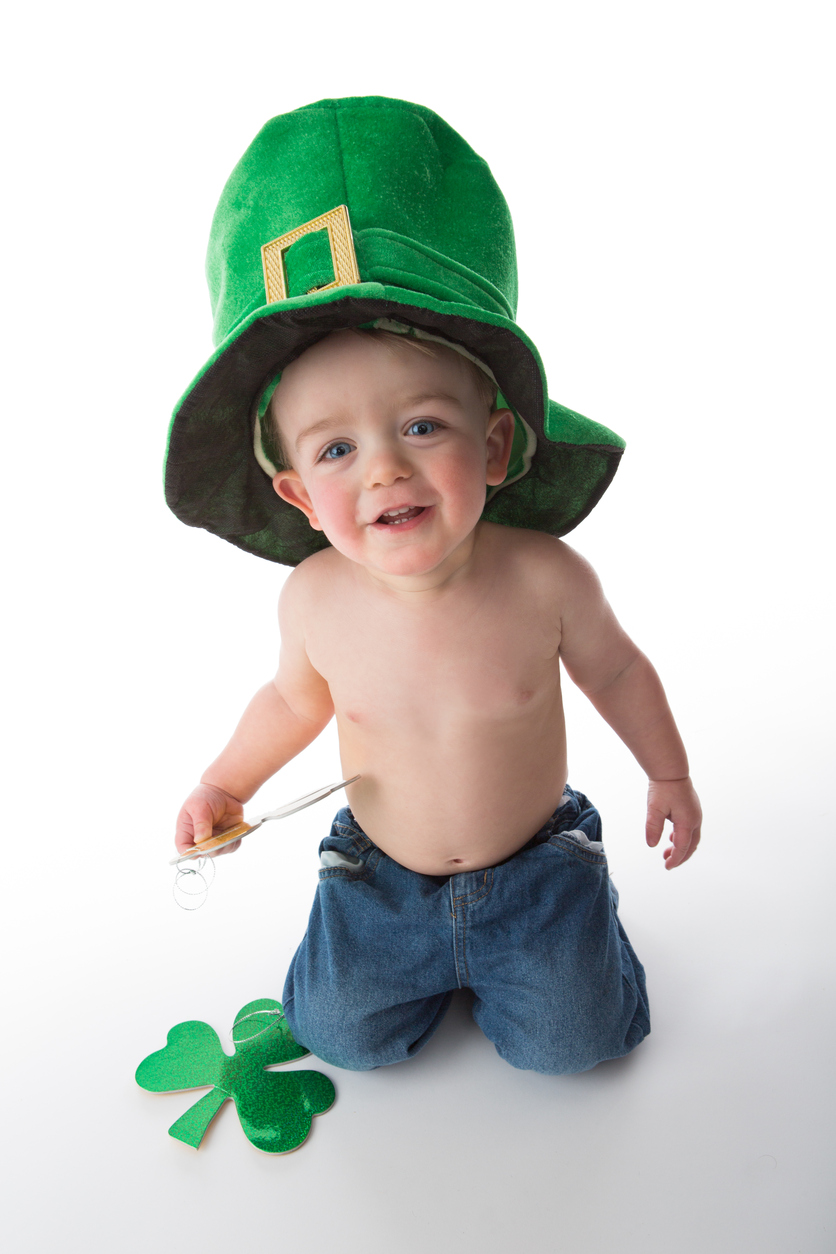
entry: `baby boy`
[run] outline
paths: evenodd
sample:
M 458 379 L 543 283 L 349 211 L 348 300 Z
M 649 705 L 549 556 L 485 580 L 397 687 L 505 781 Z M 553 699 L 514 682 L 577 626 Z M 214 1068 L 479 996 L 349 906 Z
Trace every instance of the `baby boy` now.
M 252 699 L 229 743 L 181 808 L 176 839 L 179 851 L 240 820 L 245 802 L 336 718 L 344 777 L 359 776 L 321 849 L 320 879 L 308 929 L 287 975 L 283 1005 L 294 1037 L 321 1058 L 339 1066 L 365 1070 L 412 1056 L 430 1039 L 458 986 L 474 990 L 473 1016 L 507 1062 L 546 1073 L 581 1071 L 631 1050 L 650 1031 L 643 971 L 619 921 L 595 807 L 568 785 L 560 664 L 630 749 L 649 778 L 646 840 L 656 846 L 667 818 L 674 824 L 665 864 L 672 869 L 690 858 L 699 840 L 700 812 L 684 749 L 655 670 L 619 626 L 589 565 L 553 533 L 491 520 L 485 496 L 509 491 L 510 463 L 519 458 L 521 418 L 512 374 L 489 332 L 461 334 L 466 306 L 426 298 L 380 297 L 380 283 L 364 282 L 362 249 L 358 247 L 360 297 L 351 307 L 335 283 L 314 285 L 296 298 L 310 317 L 304 338 L 275 352 L 272 373 L 261 369 L 252 453 L 286 517 L 298 517 L 317 543 L 284 584 L 280 601 L 281 656 L 278 672 Z M 272 301 L 267 277 L 267 307 L 285 315 L 293 294 Z M 321 102 L 360 112 L 369 102 Z M 283 278 L 291 278 L 290 259 L 280 255 Z M 268 321 L 262 310 L 249 326 Z

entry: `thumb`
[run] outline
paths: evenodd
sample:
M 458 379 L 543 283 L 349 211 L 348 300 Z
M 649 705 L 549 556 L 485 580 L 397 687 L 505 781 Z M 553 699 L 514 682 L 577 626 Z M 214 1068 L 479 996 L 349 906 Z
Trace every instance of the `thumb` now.
M 212 809 L 206 801 L 195 801 L 191 808 L 191 815 L 193 830 L 193 839 L 196 844 L 208 839 L 213 835 L 213 829 L 214 815 Z

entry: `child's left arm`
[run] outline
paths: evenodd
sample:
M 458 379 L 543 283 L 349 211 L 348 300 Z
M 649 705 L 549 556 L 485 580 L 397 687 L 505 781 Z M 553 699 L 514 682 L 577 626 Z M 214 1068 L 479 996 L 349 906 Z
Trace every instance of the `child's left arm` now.
M 673 823 L 672 845 L 663 851 L 667 870 L 686 861 L 698 847 L 702 815 L 699 801 L 690 779 L 687 756 L 659 678 L 651 663 L 621 628 L 603 594 L 598 578 L 587 562 L 561 542 L 561 638 L 560 655 L 568 674 L 633 753 L 649 778 L 646 839 L 650 847 L 658 844 L 667 818 Z

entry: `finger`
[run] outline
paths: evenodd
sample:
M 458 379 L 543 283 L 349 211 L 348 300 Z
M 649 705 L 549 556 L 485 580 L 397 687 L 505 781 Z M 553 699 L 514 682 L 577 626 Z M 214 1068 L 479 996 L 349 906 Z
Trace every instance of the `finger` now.
M 193 842 L 197 844 L 209 839 L 213 834 L 213 828 L 215 816 L 211 807 L 206 801 L 196 800 L 190 805 L 189 809 L 192 825 Z
M 675 829 L 672 835 L 672 840 L 671 844 L 664 852 L 665 866 L 668 870 L 673 869 L 678 866 L 685 860 L 689 839 L 683 832 Z
M 646 822 L 646 842 L 651 847 L 655 847 L 659 842 L 664 828 L 665 820 L 667 816 L 660 811 L 648 807 Z
M 681 862 L 684 862 L 688 860 L 692 857 L 698 846 L 700 841 L 700 831 L 698 827 L 693 834 L 687 851 Z
M 178 815 L 175 833 L 175 846 L 179 854 L 185 853 L 194 847 L 194 826 L 190 814 L 184 806 Z
M 699 826 L 695 828 L 681 824 L 674 826 L 671 845 L 664 853 L 666 869 L 672 869 L 681 865 L 692 856 L 699 842 L 700 836 Z

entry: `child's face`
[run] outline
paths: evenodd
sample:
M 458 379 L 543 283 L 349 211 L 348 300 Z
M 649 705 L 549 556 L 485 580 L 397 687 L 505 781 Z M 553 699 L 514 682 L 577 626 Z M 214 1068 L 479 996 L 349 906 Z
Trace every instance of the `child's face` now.
M 341 554 L 375 572 L 396 576 L 424 575 L 440 567 L 455 554 L 467 548 L 485 503 L 486 486 L 503 482 L 513 437 L 513 415 L 506 409 L 490 414 L 469 365 L 452 350 L 440 348 L 435 356 L 352 332 L 338 332 L 319 342 L 288 367 L 275 394 L 274 410 L 292 470 L 280 471 L 273 480 L 276 493 L 301 510 Z

